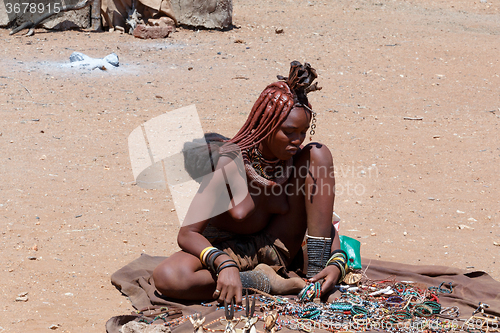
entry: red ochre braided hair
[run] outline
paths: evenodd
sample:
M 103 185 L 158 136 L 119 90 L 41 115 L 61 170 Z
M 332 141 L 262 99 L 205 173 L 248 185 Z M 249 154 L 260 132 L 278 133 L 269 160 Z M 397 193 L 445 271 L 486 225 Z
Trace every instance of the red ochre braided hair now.
M 252 108 L 248 118 L 245 123 L 235 136 L 226 143 L 231 144 L 236 144 L 241 151 L 254 147 L 271 134 L 278 129 L 285 120 L 294 106 L 303 106 L 311 112 L 311 107 L 307 98 L 307 93 L 312 91 L 322 89 L 312 82 L 317 78 L 316 70 L 307 63 L 303 65 L 297 61 L 292 61 L 290 71 L 288 77 L 278 76 L 279 82 L 272 83 L 266 87 Z M 227 151 L 223 146 L 220 153 L 226 153 L 232 151 L 230 147 Z
M 271 84 L 265 88 L 254 105 L 245 123 L 235 136 L 231 139 L 215 133 L 207 133 L 204 138 L 185 143 L 183 151 L 185 160 L 184 165 L 186 170 L 192 178 L 199 181 L 200 177 L 213 171 L 220 155 L 234 156 L 241 152 L 249 178 L 256 180 L 261 186 L 268 186 L 285 181 L 288 176 L 286 174 L 275 181 L 266 180 L 256 174 L 248 155 L 248 150 L 256 146 L 281 126 L 294 106 L 300 106 L 312 113 L 311 107 L 307 98 L 307 93 L 312 91 L 321 89 L 314 81 L 317 77 L 316 71 L 307 62 L 303 65 L 297 61 L 292 61 L 288 77 L 278 76 L 279 81 Z M 208 143 L 210 159 L 206 157 L 206 148 L 203 148 L 203 142 Z M 287 169 L 291 164 L 291 158 L 287 163 Z

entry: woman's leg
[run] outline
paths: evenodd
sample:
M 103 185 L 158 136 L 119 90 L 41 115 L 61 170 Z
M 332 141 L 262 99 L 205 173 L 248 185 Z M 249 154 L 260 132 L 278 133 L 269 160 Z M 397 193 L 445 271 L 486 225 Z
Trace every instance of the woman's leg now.
M 282 188 L 287 195 L 290 208 L 287 214 L 275 216 L 267 228 L 268 233 L 280 239 L 289 250 L 293 258 L 300 249 L 307 228 L 308 236 L 323 237 L 332 237 L 332 218 L 335 193 L 335 184 L 333 160 L 329 149 L 324 145 L 317 143 L 310 143 L 304 147 L 295 159 L 293 173 L 287 185 Z M 339 248 L 338 236 L 335 238 L 332 248 Z
M 166 259 L 156 267 L 153 273 L 153 277 L 156 287 L 161 294 L 167 297 L 188 300 L 202 300 L 213 299 L 213 295 L 215 290 L 216 284 L 211 274 L 208 270 L 203 268 L 199 258 L 185 252 L 181 251 L 174 254 Z
M 213 295 L 215 290 L 216 283 L 213 279 L 212 274 L 201 266 L 199 259 L 185 252 L 177 252 L 165 260 L 156 267 L 153 273 L 153 277 L 156 287 L 161 294 L 167 297 L 188 300 L 201 300 L 214 299 Z M 271 293 L 283 295 L 298 292 L 305 286 L 305 282 L 299 278 L 284 279 L 277 274 L 270 266 L 263 264 L 258 264 L 254 270 L 263 273 L 269 280 Z
M 270 293 L 274 295 L 288 295 L 297 293 L 305 287 L 306 283 L 302 278 L 298 277 L 284 278 L 277 274 L 275 270 L 269 266 L 265 264 L 259 264 L 252 270 L 261 272 L 269 279 L 270 287 Z

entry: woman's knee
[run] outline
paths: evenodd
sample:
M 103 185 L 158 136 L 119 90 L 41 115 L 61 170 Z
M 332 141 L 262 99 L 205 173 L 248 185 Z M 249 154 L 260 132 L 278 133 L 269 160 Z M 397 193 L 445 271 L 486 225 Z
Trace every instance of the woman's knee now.
M 315 178 L 329 178 L 334 179 L 334 168 L 332 155 L 328 147 L 323 144 L 314 142 L 305 145 L 296 158 L 294 162 L 295 173 L 300 179 L 304 179 L 309 175 Z
M 166 290 L 172 290 L 173 287 L 175 287 L 175 283 L 177 273 L 175 271 L 175 266 L 167 261 L 163 262 L 155 268 L 152 275 L 156 288 L 162 293 Z
M 314 177 L 325 178 L 330 178 L 334 179 L 334 168 L 332 154 L 327 146 L 319 143 L 310 143 L 303 148 L 304 155 L 301 158 L 301 160 L 297 166 L 300 167 L 303 165 L 308 168 L 307 175 L 311 172 Z
M 183 256 L 175 254 L 164 261 L 153 270 L 153 279 L 157 288 L 160 292 L 166 291 L 181 290 L 189 284 L 189 279 L 194 273 L 197 270 L 191 266 L 189 258 L 180 258 Z

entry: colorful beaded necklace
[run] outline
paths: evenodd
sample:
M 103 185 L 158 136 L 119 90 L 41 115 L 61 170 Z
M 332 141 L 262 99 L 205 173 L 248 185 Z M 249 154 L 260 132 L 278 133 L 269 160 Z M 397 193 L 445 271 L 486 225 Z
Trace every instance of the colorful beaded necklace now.
M 286 174 L 287 161 L 277 159 L 275 160 L 271 160 L 264 158 L 260 150 L 256 146 L 247 150 L 247 154 L 251 163 L 251 165 L 258 175 L 268 180 L 274 180 L 279 177 Z

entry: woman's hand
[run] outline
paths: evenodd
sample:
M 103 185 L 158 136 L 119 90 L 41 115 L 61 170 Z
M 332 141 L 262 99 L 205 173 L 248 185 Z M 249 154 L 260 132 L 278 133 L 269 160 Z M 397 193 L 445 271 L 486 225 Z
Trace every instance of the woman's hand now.
M 242 285 L 239 273 L 239 269 L 235 267 L 229 267 L 220 271 L 217 281 L 216 289 L 213 295 L 214 299 L 218 299 L 221 304 L 225 301 L 230 304 L 232 299 L 235 298 L 235 304 L 240 305 L 242 304 Z
M 329 265 L 309 280 L 309 281 L 314 283 L 324 278 L 321 288 L 321 294 L 325 294 L 329 292 L 334 289 L 336 283 L 337 283 L 340 276 L 340 270 L 334 265 Z

